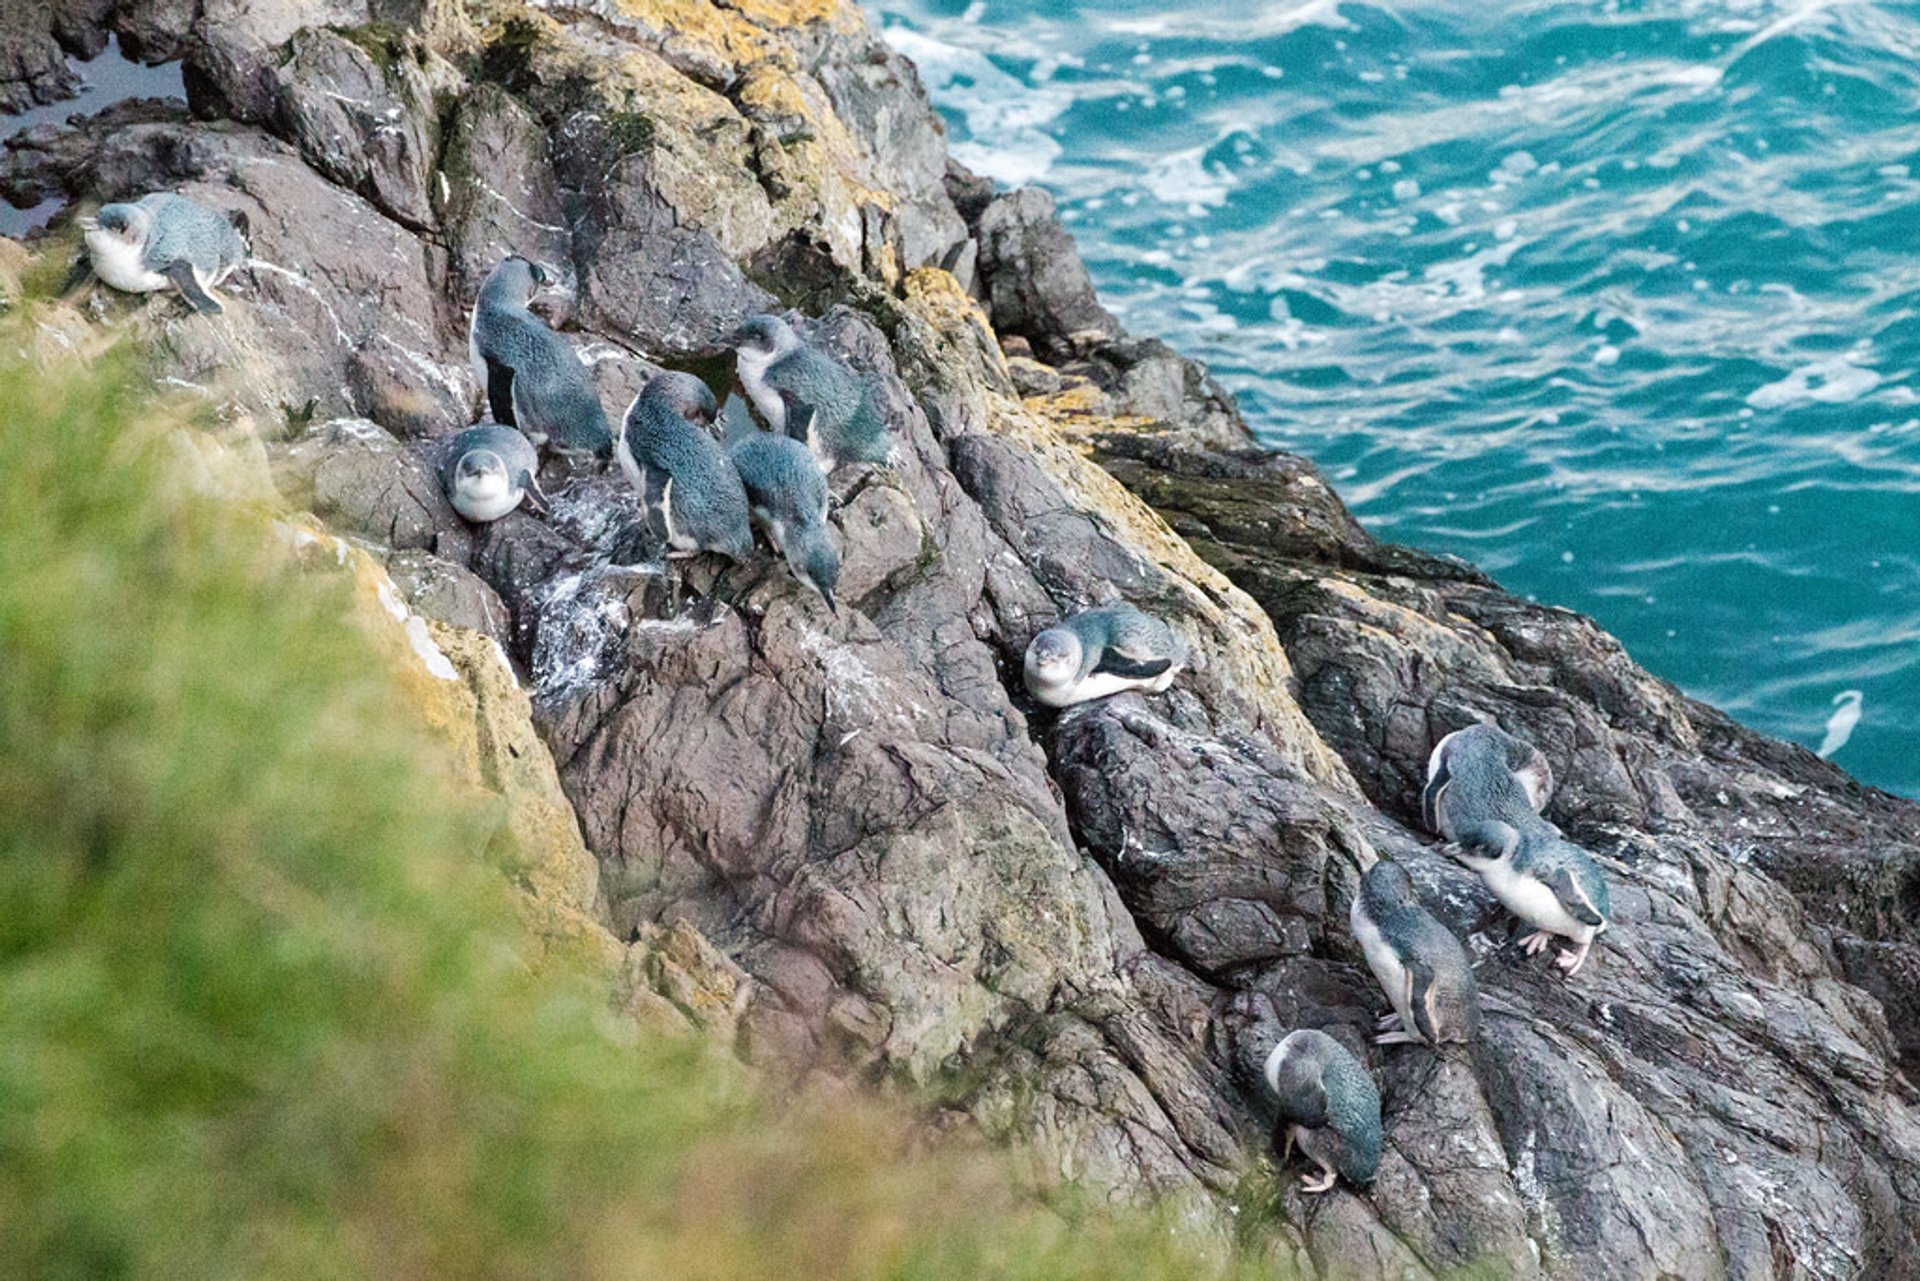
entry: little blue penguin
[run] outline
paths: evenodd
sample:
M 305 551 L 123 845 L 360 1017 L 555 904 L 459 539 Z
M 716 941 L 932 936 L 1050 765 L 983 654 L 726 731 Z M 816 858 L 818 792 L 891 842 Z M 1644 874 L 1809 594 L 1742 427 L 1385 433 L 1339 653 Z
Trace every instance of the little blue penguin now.
M 1478 1034 L 1478 989 L 1466 954 L 1456 937 L 1421 905 L 1405 867 L 1383 858 L 1366 871 L 1350 911 L 1350 924 L 1372 970 L 1394 1009 L 1381 1019 L 1375 1044 L 1469 1042 Z
M 1135 688 L 1157 693 L 1167 689 L 1188 660 L 1187 644 L 1163 622 L 1125 603 L 1089 609 L 1037 634 L 1029 644 L 1024 661 L 1024 678 L 1029 692 L 1042 704 L 1062 708 Z
M 747 321 L 733 336 L 738 379 L 749 400 L 771 430 L 806 443 L 828 472 L 848 462 L 885 463 L 892 457 L 892 438 L 867 379 L 803 340 L 783 318 L 763 314 Z
M 1529 955 L 1539 955 L 1557 934 L 1572 941 L 1576 948 L 1555 958 L 1569 978 L 1580 971 L 1595 938 L 1609 927 L 1610 913 L 1608 886 L 1600 869 L 1585 851 L 1570 843 L 1539 812 L 1552 788 L 1551 772 L 1538 750 L 1491 725 L 1481 724 L 1448 734 L 1433 748 L 1421 809 L 1426 825 L 1456 845 L 1452 855 L 1480 875 L 1501 904 L 1536 930 L 1521 942 Z
M 244 214 L 228 214 L 183 196 L 164 192 L 145 195 L 136 202 L 107 204 L 83 227 L 92 270 L 105 284 L 123 292 L 148 293 L 173 285 L 198 312 L 218 315 L 224 307 L 210 292 L 248 259 Z
M 1371 1183 L 1379 1166 L 1383 1143 L 1380 1099 L 1376 1086 L 1362 1064 L 1335 1038 L 1316 1029 L 1298 1029 L 1287 1034 L 1267 1057 L 1264 1077 L 1278 1104 L 1286 1137 L 1281 1160 L 1286 1160 L 1295 1144 L 1320 1168 L 1320 1175 L 1302 1182 L 1304 1192 L 1324 1193 L 1333 1187 L 1337 1175 L 1360 1187 Z
M 797 440 L 755 430 L 735 436 L 728 444 L 728 452 L 747 494 L 753 522 L 765 532 L 774 549 L 782 555 L 795 578 L 821 594 L 831 612 L 838 613 L 834 592 L 838 582 L 839 557 L 831 538 L 827 522 L 829 495 L 827 480 L 811 452 Z
M 708 430 L 718 410 L 707 384 L 691 374 L 669 371 L 652 377 L 627 410 L 615 455 L 641 497 L 649 525 L 667 544 L 669 557 L 687 557 L 709 550 L 743 562 L 753 551 L 748 498 L 736 468 Z
M 546 270 L 520 256 L 508 256 L 486 278 L 475 301 L 469 332 L 470 358 L 476 378 L 486 387 L 489 407 L 496 423 L 519 428 L 535 446 L 545 445 L 564 453 L 607 457 L 613 445 L 606 414 L 584 364 L 569 342 L 528 309 L 537 289 L 553 281 Z
M 451 505 L 470 522 L 483 523 L 499 519 L 525 502 L 536 510 L 545 510 L 544 497 L 537 484 L 538 458 L 534 447 L 519 431 L 508 427 L 482 424 L 459 433 L 448 445 L 441 471 L 443 485 Z

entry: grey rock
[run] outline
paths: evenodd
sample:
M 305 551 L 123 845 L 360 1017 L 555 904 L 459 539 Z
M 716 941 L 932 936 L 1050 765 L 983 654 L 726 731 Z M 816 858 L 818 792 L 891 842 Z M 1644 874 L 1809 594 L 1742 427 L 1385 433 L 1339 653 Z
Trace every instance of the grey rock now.
M 445 500 L 434 468 L 371 421 L 339 418 L 318 424 L 293 441 L 268 449 L 276 485 L 290 504 L 307 509 L 340 531 L 393 550 L 434 548 L 440 530 L 458 525 L 459 519 Z
M 205 387 L 269 437 L 278 483 L 342 532 L 380 545 L 416 610 L 500 638 L 526 677 L 622 938 L 697 928 L 750 979 L 736 1028 L 741 1052 L 789 1080 L 941 1082 L 947 1118 L 1032 1149 L 1038 1167 L 1122 1199 L 1168 1198 L 1193 1228 L 1313 1277 L 1904 1277 L 1920 1253 L 1920 1118 L 1910 1076 L 1920 1051 L 1920 810 L 1734 724 L 1648 676 L 1588 620 L 1515 600 L 1468 566 L 1375 542 L 1304 461 L 1252 451 L 1229 398 L 1179 355 L 1112 324 L 1042 193 L 1000 194 L 939 158 L 938 129 L 910 70 L 866 32 L 823 22 L 763 30 L 776 54 L 739 68 L 708 43 L 568 8 L 549 12 L 550 60 L 494 86 L 459 81 L 461 18 L 444 6 L 155 1 L 119 5 L 111 20 L 155 50 L 192 44 L 195 117 L 133 104 L 14 140 L 0 159 L 6 192 L 100 199 L 165 187 L 250 215 L 258 264 L 218 326 L 196 324 L 156 300 L 91 300 L 104 323 L 132 326 L 167 377 Z M 725 381 L 718 345 L 742 316 L 767 309 L 771 263 L 805 267 L 779 291 L 852 300 L 802 328 L 870 378 L 897 440 L 896 464 L 835 477 L 844 609 L 836 619 L 765 555 L 738 569 L 660 562 L 617 475 L 548 468 L 554 512 L 466 527 L 440 497 L 431 452 L 479 403 L 465 360 L 465 305 L 479 276 L 510 248 L 552 261 L 573 287 L 556 301 L 614 412 L 661 360 Z M 1497 904 L 1414 827 L 1426 753 L 1440 735 L 1484 716 L 1541 746 L 1561 783 L 1548 815 L 1599 858 L 1613 883 L 1617 925 L 1573 984 L 1518 955 Z M 1428 906 L 1469 945 L 1486 1007 L 1484 1040 L 1446 1054 L 1366 1043 L 1383 1002 L 1343 924 L 1356 876 L 1377 852 L 1403 861 Z M 1258 1066 L 1283 1030 L 1322 1027 L 1358 1053 L 1382 1086 L 1388 1149 L 1371 1192 L 1305 1199 L 1274 1153 Z M 1041 715 L 1021 693 L 1017 660 L 1033 632 L 1071 609 L 1119 598 L 1169 618 L 1197 659 L 1169 692 Z M 834 226 L 773 189 L 801 143 L 777 96 L 742 93 L 742 77 L 791 73 L 830 102 L 892 207 L 837 205 Z M 609 119 L 594 71 L 611 53 L 643 63 L 717 141 L 670 117 Z M 1062 439 L 1017 401 L 1087 386 L 1146 427 Z M 974 257 L 997 337 L 952 292 L 943 314 L 894 269 Z M 704 203 L 687 156 L 737 158 Z M 1022 340 L 1049 365 L 1001 359 Z
M 1027 338 L 1039 355 L 1056 362 L 1078 356 L 1096 344 L 1121 336 L 1120 326 L 1100 303 L 1069 235 L 1058 221 L 1052 196 L 1040 188 L 1025 188 L 991 198 L 973 224 L 979 247 L 978 268 L 984 285 L 986 306 L 997 333 Z
M 387 572 L 412 610 L 435 621 L 488 635 L 505 647 L 511 642 L 509 612 L 494 589 L 465 566 L 414 548 L 391 553 L 386 562 Z

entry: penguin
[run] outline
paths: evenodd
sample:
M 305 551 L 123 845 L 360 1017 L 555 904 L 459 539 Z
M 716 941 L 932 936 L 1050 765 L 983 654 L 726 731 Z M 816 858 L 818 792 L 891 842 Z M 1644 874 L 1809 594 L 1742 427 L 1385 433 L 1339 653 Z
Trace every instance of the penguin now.
M 771 430 L 805 443 L 828 473 L 847 463 L 884 464 L 892 458 L 893 440 L 866 378 L 804 341 L 782 317 L 762 314 L 747 321 L 731 338 L 736 351 L 736 373 L 746 396 Z
M 1583 967 L 1594 940 L 1610 926 L 1610 904 L 1606 879 L 1590 856 L 1539 815 L 1552 786 L 1551 773 L 1538 750 L 1491 725 L 1474 725 L 1444 737 L 1432 752 L 1421 802 L 1423 819 L 1432 830 L 1455 844 L 1448 853 L 1477 873 L 1506 908 L 1535 929 L 1521 943 L 1530 957 L 1545 951 L 1556 934 L 1576 945 L 1555 959 L 1569 979 Z
M 479 425 L 459 433 L 450 443 L 441 466 L 442 485 L 453 508 L 469 521 L 483 524 L 503 517 L 524 502 L 535 511 L 545 511 L 545 499 L 537 483 L 538 457 L 534 447 L 517 429 L 493 425 Z
M 248 260 L 244 213 L 231 215 L 183 196 L 162 192 L 145 195 L 136 202 L 107 204 L 82 224 L 91 268 L 100 280 L 118 291 L 147 294 L 172 285 L 201 314 L 219 314 L 224 308 L 211 291 Z
M 1154 693 L 1165 691 L 1185 665 L 1188 655 L 1186 643 L 1165 624 L 1125 603 L 1089 609 L 1037 634 L 1028 646 L 1024 662 L 1024 679 L 1030 693 L 1041 703 L 1058 708 L 1105 697 L 1132 688 Z
M 1287 1034 L 1271 1052 L 1265 1064 L 1265 1080 L 1279 1106 L 1281 1124 L 1286 1127 L 1282 1160 L 1286 1161 L 1295 1145 L 1320 1168 L 1320 1175 L 1303 1180 L 1302 1191 L 1317 1194 L 1330 1190 L 1339 1176 L 1362 1188 L 1371 1183 L 1377 1171 L 1383 1146 L 1380 1098 L 1376 1086 L 1362 1064 L 1335 1038 L 1316 1029 L 1298 1029 Z
M 666 541 L 669 557 L 684 558 L 709 550 L 742 562 L 750 556 L 753 547 L 748 498 L 735 466 L 708 431 L 717 413 L 716 401 L 704 382 L 690 374 L 668 371 L 654 376 L 629 406 L 615 450 L 619 464 L 641 495 L 650 528 Z
M 1478 990 L 1466 953 L 1457 939 L 1420 904 L 1406 869 L 1390 859 L 1379 860 L 1365 873 L 1350 911 L 1350 924 L 1371 968 L 1394 1010 L 1380 1020 L 1375 1044 L 1413 1043 L 1434 1046 L 1448 1042 L 1468 1043 L 1478 1035 Z
M 797 440 L 756 430 L 734 436 L 726 448 L 747 494 L 752 522 L 765 532 L 770 543 L 784 558 L 794 577 L 820 594 L 831 612 L 838 614 L 835 594 L 839 571 L 839 557 L 830 536 L 827 521 L 829 494 L 827 480 L 810 451 Z
M 469 353 L 475 376 L 487 390 L 488 404 L 495 422 L 520 429 L 531 443 L 565 453 L 608 457 L 613 447 L 606 414 L 584 364 L 569 342 L 529 310 L 528 304 L 539 288 L 553 282 L 548 271 L 518 255 L 506 257 L 489 275 L 477 295 L 470 322 Z

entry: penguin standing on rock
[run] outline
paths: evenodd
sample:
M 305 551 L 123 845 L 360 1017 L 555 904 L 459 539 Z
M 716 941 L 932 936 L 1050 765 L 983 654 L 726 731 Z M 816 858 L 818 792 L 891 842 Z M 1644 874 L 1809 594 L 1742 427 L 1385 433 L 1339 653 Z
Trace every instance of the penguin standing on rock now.
M 496 423 L 519 428 L 535 446 L 546 446 L 563 453 L 607 457 L 613 446 L 605 411 L 582 361 L 569 342 L 551 329 L 527 306 L 539 288 L 553 282 L 544 269 L 520 256 L 508 256 L 489 274 L 476 299 L 470 324 L 470 359 L 476 376 L 486 388 L 489 408 Z
M 627 411 L 615 452 L 621 466 L 641 496 L 649 526 L 667 544 L 669 558 L 682 558 L 715 551 L 736 561 L 747 560 L 753 548 L 748 498 L 735 466 L 707 430 L 717 414 L 715 399 L 705 383 L 693 375 L 669 371 L 657 375 L 647 383 Z
M 1265 1080 L 1279 1106 L 1281 1124 L 1285 1126 L 1284 1162 L 1296 1144 L 1320 1168 L 1320 1175 L 1302 1182 L 1303 1192 L 1324 1194 L 1340 1176 L 1359 1187 L 1371 1183 L 1378 1169 L 1383 1145 L 1380 1096 L 1368 1072 L 1338 1040 L 1314 1028 L 1290 1031 L 1271 1052 L 1265 1064 Z
M 538 460 L 536 449 L 517 429 L 493 425 L 480 425 L 459 433 L 449 445 L 441 470 L 443 487 L 452 506 L 468 521 L 484 523 L 499 519 L 525 502 L 536 511 L 545 510 L 545 501 L 537 483 Z
M 1086 610 L 1033 637 L 1024 656 L 1024 679 L 1030 693 L 1042 704 L 1058 708 L 1105 697 L 1133 688 L 1155 693 L 1166 691 L 1187 661 L 1187 644 L 1164 623 L 1125 603 Z
M 749 400 L 771 430 L 805 443 L 828 473 L 846 463 L 887 463 L 892 456 L 893 440 L 866 379 L 803 340 L 783 318 L 764 314 L 748 320 L 733 336 L 738 379 Z
M 1584 964 L 1594 939 L 1610 926 L 1610 904 L 1606 879 L 1588 853 L 1567 841 L 1539 812 L 1552 788 L 1551 774 L 1540 752 L 1492 725 L 1482 724 L 1446 735 L 1431 753 L 1422 803 L 1423 819 L 1431 829 L 1457 845 L 1451 855 L 1476 872 L 1509 911 L 1535 928 L 1521 943 L 1530 957 L 1546 949 L 1555 935 L 1571 940 L 1576 946 L 1555 959 L 1570 979 Z
M 1420 904 L 1407 871 L 1396 862 L 1383 858 L 1366 872 L 1350 911 L 1350 924 L 1372 970 L 1394 1009 L 1380 1020 L 1375 1044 L 1415 1043 L 1436 1046 L 1445 1042 L 1467 1043 L 1477 1037 L 1479 1017 L 1477 987 L 1468 959 L 1458 940 Z
M 107 204 L 82 225 L 92 271 L 107 285 L 122 292 L 149 293 L 172 285 L 201 314 L 219 314 L 224 308 L 211 291 L 248 260 L 244 215 L 226 213 L 173 193 L 152 193 L 135 202 Z
M 728 444 L 728 454 L 747 493 L 753 523 L 763 530 L 772 546 L 784 558 L 794 577 L 820 594 L 831 612 L 838 613 L 834 592 L 838 582 L 839 557 L 831 539 L 827 523 L 829 496 L 826 478 L 808 448 L 791 438 L 754 431 L 741 434 Z

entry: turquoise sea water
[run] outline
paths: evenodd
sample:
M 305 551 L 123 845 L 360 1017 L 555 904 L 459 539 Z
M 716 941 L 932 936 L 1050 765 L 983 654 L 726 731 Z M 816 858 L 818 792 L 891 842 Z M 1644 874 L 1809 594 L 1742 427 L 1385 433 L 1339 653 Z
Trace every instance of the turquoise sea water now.
M 1759 728 L 1818 749 L 1858 710 L 1858 724 L 1832 758 L 1869 783 L 1920 796 L 1920 208 L 1920 6 L 1810 0 L 1649 0 L 1645 3 L 1195 3 L 1191 0 L 869 0 L 894 44 L 918 63 L 964 162 L 1008 185 L 1036 182 L 1055 192 L 1104 298 L 1128 326 L 1200 356 L 1234 392 L 1263 440 L 1312 457 L 1377 535 L 1470 558 L 1517 592 L 1594 615 L 1648 668 Z

